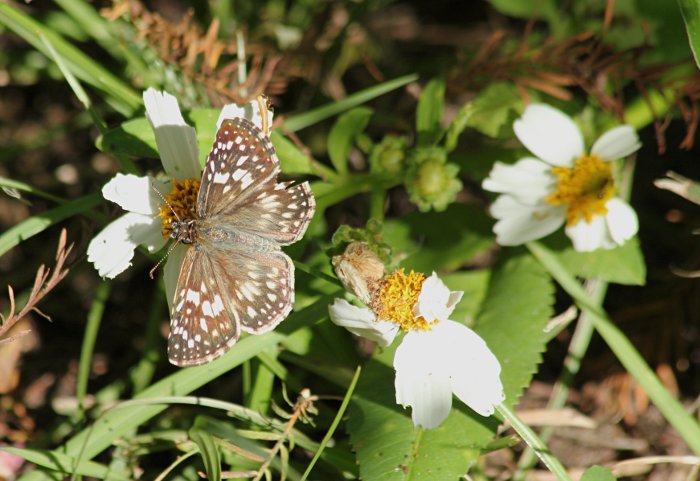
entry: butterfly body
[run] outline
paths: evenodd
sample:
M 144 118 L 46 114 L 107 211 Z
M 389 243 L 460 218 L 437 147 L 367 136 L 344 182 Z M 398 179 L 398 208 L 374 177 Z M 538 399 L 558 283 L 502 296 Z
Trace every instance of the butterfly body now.
M 298 240 L 304 233 L 315 209 L 315 202 L 308 184 L 278 183 L 279 162 L 268 136 L 246 119 L 226 119 L 221 126 L 205 167 L 197 201 L 197 218 L 173 222 L 171 237 L 188 246 L 176 287 L 171 315 L 171 326 L 168 347 L 169 361 L 179 366 L 197 365 L 213 360 L 228 350 L 238 339 L 241 331 L 258 334 L 271 330 L 290 313 L 294 300 L 294 263 L 280 248 Z

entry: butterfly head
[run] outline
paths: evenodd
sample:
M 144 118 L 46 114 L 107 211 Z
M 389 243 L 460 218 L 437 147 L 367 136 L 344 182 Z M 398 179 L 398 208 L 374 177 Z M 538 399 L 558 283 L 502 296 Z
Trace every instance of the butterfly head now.
M 171 222 L 171 229 L 170 238 L 185 244 L 192 244 L 196 237 L 196 219 L 184 219 L 182 220 L 176 220 Z

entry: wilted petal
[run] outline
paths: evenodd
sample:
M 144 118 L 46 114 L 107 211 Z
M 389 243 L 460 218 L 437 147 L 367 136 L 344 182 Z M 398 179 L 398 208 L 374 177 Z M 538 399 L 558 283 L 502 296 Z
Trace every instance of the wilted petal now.
M 241 106 L 235 103 L 226 105 L 222 108 L 217 123 L 217 129 L 219 128 L 224 119 L 232 119 L 241 117 L 249 120 L 255 124 L 258 128 L 262 129 L 262 117 L 260 111 L 260 104 L 255 100 Z M 273 114 L 271 110 L 267 110 L 268 121 L 266 126 L 271 127 L 273 120 Z
M 504 400 L 503 386 L 500 379 L 501 366 L 498 360 L 488 347 L 483 339 L 470 329 L 462 324 L 450 320 L 439 323 L 433 330 L 433 335 L 439 338 L 439 344 L 443 346 L 447 361 L 444 368 L 450 375 L 452 390 L 459 399 L 482 416 L 490 416 L 494 411 L 495 406 Z
M 452 292 L 437 275 L 434 271 L 431 276 L 424 281 L 417 301 L 414 307 L 414 315 L 423 317 L 429 324 L 436 320 L 444 320 L 448 318 L 454 309 L 455 305 L 460 301 L 463 294 L 462 290 Z
M 201 173 L 197 140 L 195 129 L 186 123 L 180 111 L 177 99 L 166 92 L 160 92 L 150 88 L 143 93 L 144 104 L 146 109 L 146 115 L 154 131 L 159 154 L 165 171 L 168 175 L 179 180 L 190 178 L 198 178 Z
M 596 155 L 603 160 L 612 161 L 629 155 L 641 148 L 641 143 L 637 134 L 633 127 L 627 125 L 623 125 L 614 128 L 606 132 L 596 141 L 591 150 L 591 153 Z
M 605 217 L 606 222 L 611 238 L 617 245 L 621 245 L 634 236 L 638 230 L 638 219 L 635 211 L 629 204 L 618 198 L 612 198 L 606 205 L 608 211 Z
M 116 203 L 126 211 L 152 216 L 158 214 L 160 206 L 163 201 L 154 188 L 158 190 L 162 195 L 168 192 L 163 183 L 151 177 L 140 177 L 135 175 L 118 173 L 103 187 L 102 192 L 104 198 Z
M 104 277 L 113 278 L 130 266 L 136 246 L 140 244 L 145 244 L 152 250 L 160 249 L 165 243 L 160 230 L 160 222 L 154 222 L 152 217 L 135 213 L 128 213 L 109 224 L 93 239 L 88 247 L 88 260 L 94 264 L 100 275 Z
M 432 332 L 420 332 L 414 331 L 408 333 L 398 347 L 394 356 L 396 402 L 405 407 L 410 406 L 412 410 L 412 418 L 415 425 L 430 429 L 437 427 L 449 414 L 452 402 L 452 393 L 449 372 L 443 369 L 441 362 L 443 358 L 442 347 L 433 340 Z
M 584 153 L 584 144 L 582 135 L 578 127 L 568 115 L 546 104 L 531 104 L 525 110 L 521 118 L 514 122 L 513 128 L 518 139 L 534 154 L 541 159 L 553 165 L 562 166 L 572 166 L 574 160 Z
M 398 326 L 392 322 L 381 320 L 377 320 L 371 309 L 367 308 L 361 308 L 353 305 L 343 299 L 335 299 L 334 303 L 329 306 L 329 313 L 331 321 L 337 325 L 345 328 L 354 334 L 371 340 L 382 346 L 386 347 L 392 343 L 398 331 Z

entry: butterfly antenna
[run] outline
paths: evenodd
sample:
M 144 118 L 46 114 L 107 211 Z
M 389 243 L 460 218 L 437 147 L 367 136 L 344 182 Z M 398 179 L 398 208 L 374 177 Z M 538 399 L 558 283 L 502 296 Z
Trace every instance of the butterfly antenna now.
M 175 210 L 163 194 L 151 183 L 151 187 L 153 190 L 163 201 L 170 209 L 172 213 L 176 218 L 178 222 L 182 222 L 181 218 L 179 216 Z
M 154 273 L 158 268 L 167 258 L 173 250 L 180 242 L 181 241 L 177 240 L 175 242 L 171 244 L 166 253 L 149 272 L 149 277 L 154 280 Z
M 149 272 L 149 277 L 154 280 L 154 273 L 158 268 L 167 258 L 175 247 L 180 243 L 180 240 L 178 239 L 169 247 L 166 253 L 156 264 Z M 174 215 L 178 222 L 182 222 L 179 216 L 175 210 L 162 193 L 151 183 L 151 187 L 156 193 L 170 209 L 173 215 Z

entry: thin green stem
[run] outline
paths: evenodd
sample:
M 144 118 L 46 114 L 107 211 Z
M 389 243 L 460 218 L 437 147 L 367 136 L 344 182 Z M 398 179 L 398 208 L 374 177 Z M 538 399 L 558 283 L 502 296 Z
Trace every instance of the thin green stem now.
M 499 404 L 496 408 L 511 425 L 518 434 L 535 453 L 543 463 L 556 477 L 560 481 L 572 481 L 572 480 L 565 468 L 555 456 L 554 457 L 543 441 L 512 411 L 503 404 Z
M 92 362 L 92 358 L 99 329 L 107 300 L 111 291 L 111 282 L 106 281 L 97 286 L 95 293 L 93 302 L 87 317 L 87 321 L 84 334 L 79 365 L 77 381 L 76 395 L 79 407 L 78 413 L 79 419 L 84 419 L 84 402 L 87 392 L 87 388 Z

